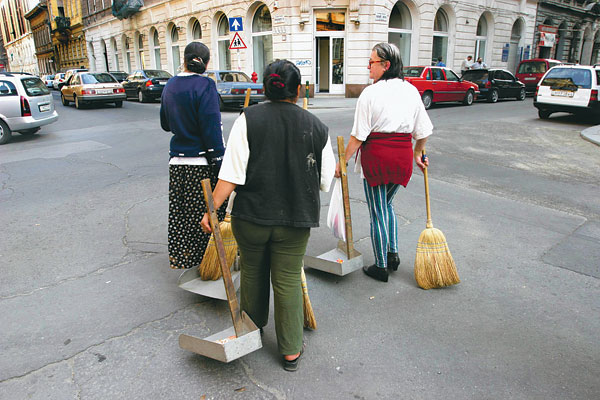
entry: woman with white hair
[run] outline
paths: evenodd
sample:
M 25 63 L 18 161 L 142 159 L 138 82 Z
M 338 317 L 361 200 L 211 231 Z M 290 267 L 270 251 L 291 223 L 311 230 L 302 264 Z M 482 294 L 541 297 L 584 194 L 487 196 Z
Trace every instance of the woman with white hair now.
M 399 186 L 406 186 L 412 174 L 412 160 L 422 169 L 429 164 L 427 159 L 421 160 L 421 154 L 428 136 L 432 133 L 433 127 L 421 100 L 418 90 L 412 85 L 404 80 L 402 70 L 403 66 L 399 51 L 395 45 L 387 43 L 380 43 L 373 47 L 368 65 L 370 76 L 374 83 L 364 89 L 358 100 L 355 113 L 354 124 L 345 154 L 346 161 L 358 151 L 356 170 L 361 172 L 371 223 L 371 238 L 375 260 L 375 264 L 363 267 L 363 271 L 370 277 L 384 282 L 388 282 L 388 271 L 396 271 L 400 263 L 397 239 L 397 222 L 392 203 Z M 336 177 L 340 176 L 339 162 L 336 168 Z M 414 151 L 412 145 L 413 138 L 415 140 Z

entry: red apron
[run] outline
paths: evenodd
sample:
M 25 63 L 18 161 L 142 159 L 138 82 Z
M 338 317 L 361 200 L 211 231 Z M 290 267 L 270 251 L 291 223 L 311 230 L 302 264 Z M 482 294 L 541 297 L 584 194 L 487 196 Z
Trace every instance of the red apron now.
M 413 161 L 412 134 L 402 133 L 388 133 L 372 132 L 361 146 L 361 163 L 364 175 L 369 186 L 376 186 L 390 183 L 399 184 L 406 187 L 412 175 Z

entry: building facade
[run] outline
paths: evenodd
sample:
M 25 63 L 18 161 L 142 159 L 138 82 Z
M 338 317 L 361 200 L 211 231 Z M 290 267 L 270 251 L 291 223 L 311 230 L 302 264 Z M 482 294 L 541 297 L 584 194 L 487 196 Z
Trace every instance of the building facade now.
M 85 33 L 83 29 L 82 8 L 82 0 L 47 0 L 48 13 L 51 25 L 52 43 L 55 59 L 55 67 L 57 72 L 66 70 L 72 68 L 89 67 L 89 61 L 86 46 Z
M 6 50 L 4 44 L 4 39 L 2 34 L 0 34 L 0 72 L 5 71 L 8 69 L 8 59 Z
M 1 17 L 0 28 L 3 38 L 8 60 L 8 70 L 16 72 L 26 72 L 34 74 L 39 73 L 35 53 L 35 46 L 28 20 L 24 18 L 26 8 L 24 0 L 2 0 L 0 3 L 0 13 Z
M 54 74 L 56 70 L 54 53 L 50 28 L 50 23 L 46 0 L 31 2 L 29 9 L 24 17 L 29 21 L 34 40 L 35 50 L 38 66 L 38 72 L 40 75 L 49 74 Z
M 535 55 L 540 58 L 553 58 L 566 62 L 579 63 L 587 65 L 592 65 L 599 62 L 600 50 L 600 5 L 597 1 L 581 0 L 539 0 L 536 23 L 537 29 L 534 40 L 535 50 Z
M 83 0 L 85 33 L 90 67 L 97 70 L 123 70 L 128 72 L 141 67 L 163 69 L 175 74 L 179 70 L 185 45 L 192 40 L 200 40 L 211 48 L 210 68 L 242 70 L 248 74 L 256 71 L 260 80 L 265 65 L 273 59 L 289 59 L 300 68 L 304 81 L 309 81 L 317 93 L 345 94 L 350 97 L 357 96 L 369 82 L 367 64 L 371 49 L 378 42 L 389 41 L 398 44 L 405 65 L 429 65 L 439 57 L 450 67 L 457 71 L 466 55 L 481 56 L 490 66 L 507 68 L 514 71 L 520 60 L 531 55 L 535 24 L 537 0 L 368 0 L 273 0 L 259 1 L 147 0 L 137 13 L 120 20 L 114 17 L 106 0 Z M 229 50 L 235 33 L 240 35 L 243 49 Z M 230 18 L 240 18 L 236 26 L 230 25 Z

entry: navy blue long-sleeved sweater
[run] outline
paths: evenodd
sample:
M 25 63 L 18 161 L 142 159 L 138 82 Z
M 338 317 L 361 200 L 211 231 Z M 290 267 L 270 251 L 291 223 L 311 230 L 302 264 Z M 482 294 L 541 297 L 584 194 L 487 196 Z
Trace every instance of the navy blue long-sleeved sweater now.
M 173 133 L 170 143 L 170 157 L 194 157 L 203 156 L 207 158 L 209 162 L 219 164 L 225 151 L 223 140 L 219 102 L 219 98 L 214 81 L 209 78 L 195 74 L 187 76 L 175 76 L 168 81 L 163 91 L 161 99 L 160 120 L 162 129 Z

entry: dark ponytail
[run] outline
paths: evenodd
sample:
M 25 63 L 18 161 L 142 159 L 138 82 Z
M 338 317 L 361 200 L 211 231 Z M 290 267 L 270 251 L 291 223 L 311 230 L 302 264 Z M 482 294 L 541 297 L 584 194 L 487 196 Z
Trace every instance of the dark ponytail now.
M 186 47 L 184 51 L 184 61 L 186 69 L 190 72 L 202 74 L 206 71 L 208 63 L 210 59 L 210 52 L 207 46 L 200 42 L 190 42 Z
M 294 100 L 298 95 L 298 87 L 301 83 L 301 75 L 299 70 L 294 64 L 287 60 L 275 60 L 266 67 L 264 73 L 263 84 L 265 92 L 265 96 L 271 101 Z

